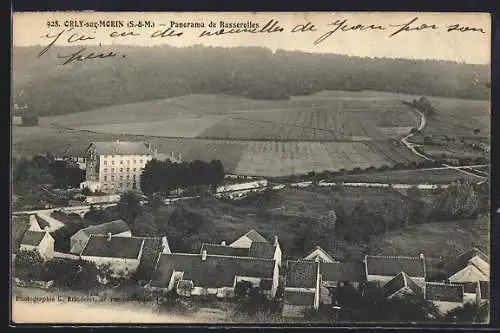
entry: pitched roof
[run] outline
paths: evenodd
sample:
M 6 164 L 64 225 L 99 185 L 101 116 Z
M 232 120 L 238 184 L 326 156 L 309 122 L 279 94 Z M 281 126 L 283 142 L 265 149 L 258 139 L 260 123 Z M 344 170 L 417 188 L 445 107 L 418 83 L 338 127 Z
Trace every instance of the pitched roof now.
M 35 231 L 27 230 L 24 235 L 21 241 L 21 245 L 25 245 L 38 246 L 44 237 L 46 233 L 41 231 Z
M 425 278 L 425 263 L 424 259 L 417 257 L 389 256 L 365 256 L 366 264 L 366 275 L 395 276 L 403 271 L 408 275 L 412 277 L 420 277 Z
M 248 256 L 258 258 L 264 258 L 271 259 L 274 257 L 275 249 L 276 249 L 275 245 L 267 242 L 252 242 L 252 243 L 248 251 Z
M 320 265 L 320 270 L 323 281 L 354 281 L 358 282 L 364 280 L 365 276 L 363 263 L 338 263 L 340 262 L 328 263 L 322 262 Z
M 295 305 L 302 305 L 306 306 L 308 305 L 313 306 L 314 302 L 315 295 L 314 292 L 306 292 L 289 290 L 285 289 L 284 294 L 284 304 Z
M 98 153 L 102 155 L 151 155 L 152 153 L 146 146 L 143 142 L 135 141 L 107 141 L 105 142 L 93 142 L 89 147 L 93 145 Z
M 144 240 L 141 258 L 140 263 L 137 269 L 137 278 L 144 280 L 150 280 L 152 276 L 159 256 L 162 251 L 162 239 L 158 237 L 144 237 L 143 240 Z
M 285 287 L 313 288 L 316 286 L 317 270 L 317 263 L 312 261 L 293 261 L 289 260 L 287 263 L 286 282 Z
M 425 298 L 432 301 L 455 302 L 463 302 L 463 293 L 464 289 L 462 285 L 455 284 L 451 284 L 437 283 L 426 282 L 425 287 Z
M 248 256 L 249 250 L 250 249 L 244 248 L 233 248 L 233 247 L 216 244 L 203 243 L 200 252 L 201 254 L 205 249 L 207 252 L 207 254 L 214 255 L 236 256 L 240 257 L 244 257 Z
M 108 240 L 107 236 L 99 235 L 91 235 L 86 245 L 80 256 L 106 257 L 109 258 L 124 258 L 131 259 L 138 258 L 141 249 L 143 245 L 144 239 L 137 237 L 127 237 L 115 236 Z
M 202 255 L 184 254 L 161 254 L 154 274 L 150 286 L 163 288 L 167 286 L 174 271 L 184 272 L 183 279 L 193 281 L 195 286 L 216 288 L 233 285 L 236 276 L 241 276 L 267 278 L 272 278 L 274 270 L 274 260 L 261 259 L 245 257 L 237 257 L 213 255 L 207 255 L 206 260 L 202 260 Z
M 420 286 L 413 281 L 410 276 L 409 276 L 404 272 L 400 272 L 400 273 L 393 278 L 393 279 L 386 283 L 383 287 L 385 297 L 389 297 L 406 286 L 408 288 L 416 294 L 421 295 L 423 292 Z
M 336 261 L 329 253 L 320 246 L 318 245 L 307 254 L 304 259 L 304 260 L 308 260 L 309 259 L 305 259 L 306 258 L 313 254 L 314 252 L 318 251 L 320 252 L 331 261 Z
M 475 247 L 461 254 L 452 260 L 445 264 L 445 269 L 449 277 L 454 274 L 468 266 L 471 259 L 477 256 L 489 264 L 489 260 L 488 256 Z
M 50 227 L 50 223 L 42 217 L 40 215 L 36 214 L 35 213 L 35 217 L 38 223 L 39 226 L 43 231 L 45 227 Z
M 268 242 L 265 238 L 256 231 L 253 229 L 249 230 L 244 236 L 248 237 L 250 239 L 254 242 Z
M 88 236 L 93 235 L 107 235 L 105 234 L 110 233 L 113 235 L 128 231 L 130 231 L 129 227 L 123 220 L 119 219 L 120 220 L 116 220 L 98 225 L 95 225 L 79 230 L 83 232 Z

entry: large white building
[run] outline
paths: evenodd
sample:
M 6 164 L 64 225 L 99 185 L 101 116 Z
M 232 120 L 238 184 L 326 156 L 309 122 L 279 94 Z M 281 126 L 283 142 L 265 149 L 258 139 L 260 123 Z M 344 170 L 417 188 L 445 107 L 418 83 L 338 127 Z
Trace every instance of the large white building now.
M 147 162 L 154 158 L 161 159 L 169 158 L 175 162 L 180 160 L 173 157 L 173 153 L 170 157 L 162 154 L 157 154 L 157 150 L 148 143 L 139 141 L 133 142 L 122 141 L 116 140 L 117 141 L 99 142 L 94 142 L 89 145 L 86 151 L 86 181 L 81 184 L 82 188 L 87 187 L 93 191 L 98 190 L 107 193 L 118 193 L 135 189 L 140 190 L 140 176 Z

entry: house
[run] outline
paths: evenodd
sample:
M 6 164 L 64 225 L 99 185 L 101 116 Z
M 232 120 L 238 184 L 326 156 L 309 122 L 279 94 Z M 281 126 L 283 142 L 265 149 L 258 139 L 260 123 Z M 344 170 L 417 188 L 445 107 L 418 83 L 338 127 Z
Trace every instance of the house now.
M 358 288 L 365 280 L 364 264 L 360 262 L 345 263 L 335 262 L 321 262 L 320 269 L 322 284 L 324 287 L 329 288 L 341 287 L 345 285 L 350 285 L 356 288 Z
M 464 289 L 462 285 L 430 282 L 425 282 L 425 299 L 435 304 L 438 308 L 441 313 L 445 314 L 452 309 L 463 306 L 464 302 Z
M 395 298 L 410 294 L 423 296 L 424 292 L 421 286 L 414 282 L 411 277 L 407 275 L 403 270 L 391 280 L 383 286 L 384 296 L 388 299 Z
M 286 269 L 282 315 L 283 317 L 302 317 L 306 309 L 318 309 L 320 304 L 321 288 L 320 265 L 319 258 L 315 261 L 305 260 L 294 261 L 288 260 L 286 264 Z
M 94 225 L 80 230 L 73 235 L 70 239 L 70 252 L 76 254 L 80 254 L 83 249 L 88 241 L 91 235 L 106 235 L 110 232 L 112 236 L 127 237 L 132 237 L 131 231 L 128 225 L 122 220 L 117 220 L 109 222 L 98 225 Z
M 87 261 L 93 262 L 96 266 L 100 267 L 108 265 L 114 276 L 129 276 L 134 273 L 138 269 L 142 255 L 144 242 L 144 238 L 138 237 L 132 237 L 114 236 L 110 233 L 107 235 L 91 235 L 81 253 L 80 258 Z
M 477 248 L 473 248 L 461 254 L 454 259 L 447 263 L 446 263 L 444 268 L 447 274 L 449 283 L 462 283 L 482 281 L 490 281 L 490 265 L 488 256 Z
M 47 226 L 44 231 L 39 231 L 27 230 L 24 234 L 20 244 L 20 250 L 25 251 L 36 251 L 46 260 L 54 258 L 54 238 L 50 234 Z
M 383 286 L 402 272 L 405 272 L 407 276 L 411 277 L 412 280 L 422 287 L 424 287 L 426 274 L 425 256 L 421 254 L 417 257 L 395 256 L 371 256 L 367 255 L 364 260 L 366 280 L 369 283 L 374 283 Z
M 178 294 L 186 296 L 202 296 L 215 295 L 220 298 L 230 298 L 235 296 L 235 287 L 238 282 L 247 281 L 251 283 L 253 287 L 260 287 L 264 294 L 271 298 L 275 298 L 278 285 L 279 268 L 275 260 L 258 258 L 217 255 L 208 255 L 205 249 L 201 254 L 184 254 L 179 253 L 163 254 L 159 256 L 155 271 L 150 283 L 151 289 L 167 291 L 176 290 Z
M 225 241 L 222 241 L 221 244 L 202 243 L 201 252 L 206 251 L 210 255 L 220 255 L 242 257 L 249 257 L 265 259 L 271 259 L 276 260 L 279 266 L 281 266 L 282 253 L 277 236 L 275 236 L 273 243 L 265 241 L 266 242 L 253 241 L 248 248 L 246 247 L 237 247 L 227 246 Z
M 229 245 L 230 247 L 239 248 L 250 248 L 251 244 L 255 242 L 259 242 L 266 243 L 268 242 L 265 238 L 256 231 L 252 229 Z
M 489 300 L 489 293 L 490 285 L 488 281 L 479 281 L 475 282 L 470 282 L 461 284 L 464 289 L 464 303 L 476 303 L 480 304 L 485 302 Z
M 318 258 L 323 262 L 329 263 L 338 262 L 331 255 L 322 248 L 320 246 L 316 246 L 308 255 L 303 258 L 303 260 L 310 260 L 314 261 L 317 257 Z

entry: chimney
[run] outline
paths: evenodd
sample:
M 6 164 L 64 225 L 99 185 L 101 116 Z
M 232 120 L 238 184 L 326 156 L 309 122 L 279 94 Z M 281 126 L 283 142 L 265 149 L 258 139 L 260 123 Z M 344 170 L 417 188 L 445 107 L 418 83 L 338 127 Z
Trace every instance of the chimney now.
M 222 246 L 226 246 L 226 241 L 222 241 L 221 244 Z
M 481 300 L 482 295 L 481 294 L 480 282 L 478 281 L 477 280 L 476 289 L 476 303 L 479 304 Z
M 110 241 L 112 237 L 112 236 L 111 232 L 108 232 L 107 235 L 107 241 Z
M 423 253 L 420 253 L 419 256 L 421 260 L 425 260 L 424 255 Z
M 278 237 L 276 234 L 274 237 L 274 246 L 277 246 L 278 244 Z
M 180 152 L 178 155 L 178 161 L 181 162 L 182 162 L 182 155 Z
M 202 252 L 202 261 L 205 261 L 207 257 L 207 252 L 208 251 L 204 250 Z
M 315 310 L 318 310 L 319 308 L 320 300 L 321 282 L 320 265 L 320 261 L 318 257 L 317 256 L 315 260 L 316 264 L 316 282 L 315 291 L 314 302 L 313 306 Z
M 174 160 L 174 153 L 175 152 L 171 151 L 171 158 L 170 158 L 173 163 Z

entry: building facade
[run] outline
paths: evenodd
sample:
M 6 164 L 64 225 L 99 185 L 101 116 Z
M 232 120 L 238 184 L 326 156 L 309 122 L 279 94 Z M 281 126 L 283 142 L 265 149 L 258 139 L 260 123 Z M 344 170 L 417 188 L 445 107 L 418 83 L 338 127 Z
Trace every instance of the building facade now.
M 86 181 L 83 186 L 87 185 L 90 189 L 94 188 L 106 193 L 118 193 L 135 189 L 140 190 L 140 176 L 147 162 L 154 158 L 155 152 L 149 145 L 143 142 L 123 142 L 118 140 L 113 142 L 94 142 L 89 145 L 86 152 Z

